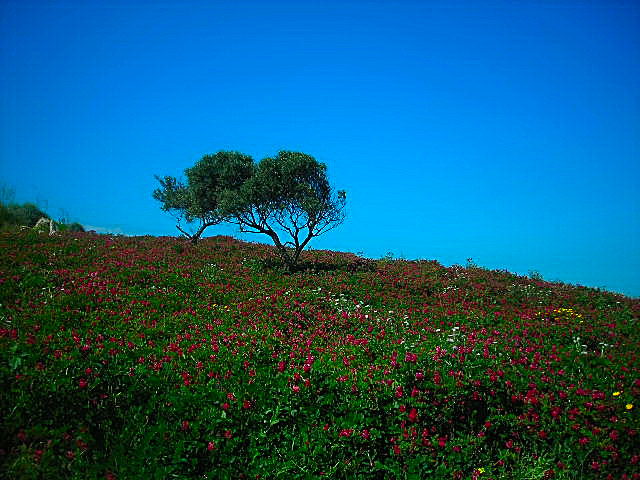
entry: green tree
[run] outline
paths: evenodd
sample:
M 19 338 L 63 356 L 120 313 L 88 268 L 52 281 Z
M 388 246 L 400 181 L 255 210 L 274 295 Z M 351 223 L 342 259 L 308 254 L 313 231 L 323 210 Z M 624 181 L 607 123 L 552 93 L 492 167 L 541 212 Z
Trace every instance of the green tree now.
M 236 224 L 242 232 L 265 234 L 272 239 L 282 260 L 290 270 L 295 269 L 301 253 L 312 239 L 343 223 L 346 194 L 344 190 L 334 192 L 329 183 L 326 173 L 326 165 L 317 161 L 314 157 L 300 152 L 282 151 L 274 157 L 267 157 L 256 165 L 250 157 L 237 152 L 221 151 L 214 155 L 205 155 L 194 167 L 184 170 L 188 181 L 184 184 L 173 177 L 156 177 L 161 186 L 153 192 L 153 197 L 162 203 L 162 208 L 178 220 L 177 228 L 195 244 L 207 227 L 223 222 Z M 188 233 L 179 225 L 183 219 L 188 223 L 198 222 L 196 230 Z
M 334 193 L 327 178 L 325 164 L 319 162 L 312 156 L 300 152 L 280 151 L 277 156 L 265 158 L 258 164 L 254 175 L 245 182 L 239 190 L 233 192 L 234 196 L 227 206 L 231 214 L 230 221 L 238 225 L 242 232 L 266 234 L 272 239 L 282 259 L 291 271 L 295 268 L 301 253 L 312 239 L 340 225 L 345 220 L 344 209 L 346 201 L 346 192 L 341 190 Z M 281 235 L 288 239 L 283 242 Z
M 174 177 L 166 176 L 162 178 L 155 176 L 161 185 L 153 193 L 153 197 L 162 203 L 161 208 L 173 216 L 178 221 L 176 228 L 195 244 L 207 228 L 227 220 L 229 215 L 228 209 L 223 208 L 231 190 L 238 190 L 245 181 L 252 176 L 255 166 L 251 157 L 238 152 L 221 151 L 213 155 L 205 155 L 192 167 L 185 170 L 187 180 L 186 184 L 181 182 Z M 183 219 L 188 224 L 196 224 L 195 230 L 188 232 L 180 226 Z

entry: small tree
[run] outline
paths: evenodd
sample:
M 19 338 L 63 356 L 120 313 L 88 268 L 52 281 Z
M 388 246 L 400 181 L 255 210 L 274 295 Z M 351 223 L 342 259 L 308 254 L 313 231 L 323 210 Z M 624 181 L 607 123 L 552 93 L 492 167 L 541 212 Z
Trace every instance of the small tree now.
M 236 152 L 221 151 L 213 155 L 206 155 L 192 167 L 185 170 L 187 181 L 185 185 L 173 177 L 167 176 L 163 178 L 154 176 L 160 183 L 160 187 L 153 192 L 153 197 L 162 203 L 162 209 L 172 215 L 178 221 L 176 228 L 195 244 L 199 239 L 207 227 L 220 223 L 228 218 L 228 213 L 223 207 L 224 200 L 228 197 L 229 191 L 236 190 L 253 174 L 254 164 L 252 157 Z M 196 230 L 189 233 L 180 226 L 183 219 L 188 223 L 197 223 Z
M 277 156 L 265 158 L 257 166 L 250 157 L 237 152 L 223 152 L 203 157 L 195 166 L 186 170 L 187 184 L 182 183 L 172 177 L 156 178 L 162 186 L 153 192 L 154 198 L 162 203 L 162 209 L 173 215 L 178 221 L 177 228 L 195 244 L 207 227 L 223 222 L 237 224 L 242 232 L 266 234 L 272 239 L 283 261 L 291 271 L 295 268 L 301 253 L 312 239 L 343 223 L 346 194 L 342 189 L 334 193 L 327 179 L 326 166 L 309 155 L 297 152 L 281 151 Z M 200 222 L 197 230 L 189 235 L 180 225 L 182 218 L 188 222 Z M 289 240 L 283 241 L 280 235 L 285 235 Z
M 326 166 L 309 155 L 297 152 L 281 151 L 277 156 L 263 159 L 258 165 L 254 175 L 245 182 L 239 190 L 233 192 L 225 206 L 231 214 L 230 221 L 238 225 L 242 232 L 266 234 L 272 239 L 282 259 L 290 270 L 294 269 L 303 250 L 312 239 L 336 227 L 344 221 L 345 191 L 341 190 L 334 194 L 326 177 Z M 286 235 L 290 239 L 282 242 L 280 234 Z

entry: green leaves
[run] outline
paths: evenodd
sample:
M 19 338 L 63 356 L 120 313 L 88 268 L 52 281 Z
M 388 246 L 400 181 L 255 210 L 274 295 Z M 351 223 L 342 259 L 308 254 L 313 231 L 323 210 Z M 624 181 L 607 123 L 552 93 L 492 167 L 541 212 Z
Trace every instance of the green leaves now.
M 311 239 L 328 231 L 344 221 L 344 208 L 346 201 L 346 192 L 341 190 L 334 194 L 326 176 L 326 165 L 307 154 L 289 151 L 281 151 L 274 157 L 267 157 L 256 165 L 251 157 L 238 152 L 221 151 L 213 155 L 206 155 L 192 167 L 185 170 L 187 184 L 182 183 L 170 176 L 156 177 L 161 186 L 153 192 L 153 197 L 162 203 L 161 208 L 175 217 L 178 221 L 177 228 L 195 244 L 207 227 L 223 222 L 235 223 L 244 232 L 265 234 L 271 237 L 281 258 L 291 271 L 296 267 L 300 254 Z M 196 231 L 186 232 L 179 224 L 183 218 L 187 223 L 200 222 Z M 288 240 L 281 240 L 283 234 Z

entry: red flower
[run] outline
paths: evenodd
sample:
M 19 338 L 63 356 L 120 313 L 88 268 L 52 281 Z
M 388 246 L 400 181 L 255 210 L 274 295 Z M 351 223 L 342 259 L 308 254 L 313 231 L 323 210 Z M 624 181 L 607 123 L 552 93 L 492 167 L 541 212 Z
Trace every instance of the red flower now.
M 405 362 L 409 362 L 414 363 L 416 362 L 418 358 L 415 354 L 407 352 L 405 356 Z
M 370 438 L 370 434 L 368 430 L 364 428 L 361 434 L 361 435 L 364 439 L 368 439 Z
M 222 405 L 222 409 L 226 411 L 227 410 L 230 408 L 230 404 L 226 402 Z
M 215 442 L 211 441 L 209 441 L 207 447 L 208 451 L 211 451 L 215 449 Z
M 185 419 L 182 423 L 182 430 L 185 431 L 189 429 L 189 422 L 186 420 Z
M 245 409 L 249 409 L 251 408 L 251 404 L 250 401 L 246 400 L 243 403 L 243 408 Z
M 82 389 L 86 388 L 88 384 L 88 383 L 85 378 L 81 378 L 79 381 L 79 387 Z
M 350 437 L 353 432 L 353 429 L 344 429 L 339 433 L 339 437 Z
M 232 432 L 230 430 L 226 430 L 224 433 L 224 437 L 227 439 L 231 439 L 232 437 Z
M 412 422 L 416 422 L 417 420 L 417 412 L 415 408 L 412 408 L 409 415 L 409 420 Z

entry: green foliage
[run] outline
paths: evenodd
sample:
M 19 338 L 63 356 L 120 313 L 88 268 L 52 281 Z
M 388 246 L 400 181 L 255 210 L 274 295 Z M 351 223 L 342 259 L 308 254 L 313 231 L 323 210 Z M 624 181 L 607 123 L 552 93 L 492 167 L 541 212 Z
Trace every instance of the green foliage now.
M 163 178 L 155 176 L 161 185 L 153 193 L 153 198 L 160 202 L 162 210 L 171 214 L 178 222 L 177 228 L 195 244 L 206 228 L 219 223 L 227 219 L 229 215 L 229 210 L 227 206 L 231 191 L 239 189 L 243 182 L 252 175 L 254 166 L 252 158 L 238 152 L 221 151 L 213 155 L 205 155 L 192 167 L 185 170 L 187 181 L 186 185 L 170 175 Z M 196 231 L 190 233 L 183 230 L 179 223 L 184 220 L 189 224 L 197 222 Z
M 21 204 L 14 203 L 15 191 L 11 188 L 5 185 L 0 185 L 0 230 L 12 230 L 19 226 L 34 227 L 40 218 L 51 218 L 49 215 L 34 204 L 29 202 Z M 80 223 L 68 223 L 68 214 L 63 213 L 63 217 L 56 224 L 59 230 L 63 231 L 80 232 L 85 231 Z
M 207 227 L 223 222 L 237 224 L 242 232 L 265 234 L 272 239 L 280 256 L 290 271 L 296 267 L 301 252 L 311 239 L 325 233 L 343 222 L 346 193 L 342 190 L 334 194 L 326 177 L 326 166 L 309 155 L 297 152 L 281 151 L 277 156 L 265 158 L 256 165 L 250 157 L 237 152 L 221 151 L 214 155 L 205 155 L 194 167 L 186 169 L 187 183 L 183 184 L 172 177 L 156 177 L 161 186 L 153 192 L 153 197 L 162 203 L 161 208 L 174 216 L 178 221 L 177 228 L 195 243 Z M 187 232 L 179 225 L 182 218 L 188 223 L 199 222 L 196 231 Z M 283 234 L 287 237 L 286 241 L 280 240 Z
M 68 229 L 68 231 L 73 232 L 83 232 L 85 231 L 83 226 L 79 223 L 75 222 L 67 225 Z
M 309 155 L 297 152 L 282 151 L 275 157 L 264 158 L 258 165 L 255 174 L 243 184 L 237 195 L 232 220 L 244 232 L 265 234 L 272 238 L 281 257 L 291 271 L 296 267 L 300 254 L 312 238 L 325 233 L 343 222 L 346 193 L 341 190 L 334 196 L 326 175 L 326 166 Z M 290 240 L 283 241 L 279 238 L 282 233 Z
M 11 204 L 6 206 L 7 211 L 2 217 L 6 216 L 8 223 L 11 223 L 15 225 L 22 225 L 30 227 L 33 227 L 41 217 L 50 218 L 47 214 L 39 209 L 34 203 L 25 203 L 23 204 Z
M 30 230 L 0 233 L 0 400 L 0 478 L 140 479 L 195 478 L 342 478 L 571 479 L 630 478 L 638 469 L 640 370 L 637 354 L 640 301 L 605 292 L 545 282 L 480 268 L 444 267 L 434 261 L 366 261 L 354 255 L 328 251 L 302 252 L 301 263 L 310 267 L 284 276 L 275 247 L 240 242 L 228 237 L 206 238 L 194 249 L 181 239 L 80 234 L 41 235 Z
M 542 275 L 538 271 L 534 270 L 530 270 L 529 273 L 529 278 L 531 278 L 533 280 L 539 281 L 543 281 L 544 279 Z

